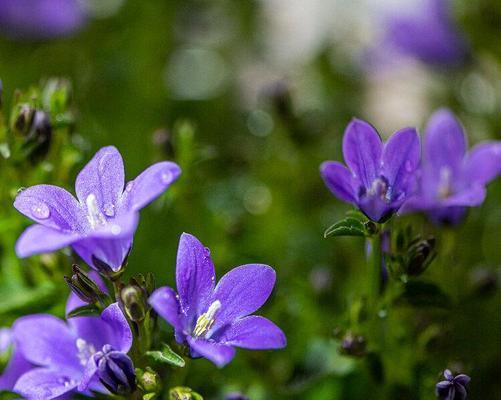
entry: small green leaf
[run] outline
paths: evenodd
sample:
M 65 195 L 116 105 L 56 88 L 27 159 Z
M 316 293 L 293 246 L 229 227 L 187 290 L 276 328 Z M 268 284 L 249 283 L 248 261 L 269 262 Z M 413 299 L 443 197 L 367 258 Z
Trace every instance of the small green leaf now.
M 357 218 L 351 217 L 347 217 L 342 220 L 337 222 L 328 228 L 324 233 L 324 237 L 333 236 L 367 236 L 366 228 L 364 222 Z
M 183 358 L 172 350 L 168 345 L 164 344 L 163 343 L 161 351 L 157 350 L 158 351 L 149 351 L 145 354 L 150 357 L 154 360 L 158 362 L 167 364 L 179 367 L 185 367 L 185 362 Z
M 19 399 L 19 394 L 7 391 L 0 391 L 0 400 L 4 400 Z
M 155 398 L 156 396 L 156 394 L 154 393 L 147 393 L 149 394 L 144 394 L 143 396 L 143 400 L 151 400 Z
M 93 316 L 100 315 L 101 310 L 100 309 L 100 308 L 93 304 L 88 304 L 77 308 L 73 310 L 69 313 L 67 314 L 67 318 L 79 317 L 84 316 Z

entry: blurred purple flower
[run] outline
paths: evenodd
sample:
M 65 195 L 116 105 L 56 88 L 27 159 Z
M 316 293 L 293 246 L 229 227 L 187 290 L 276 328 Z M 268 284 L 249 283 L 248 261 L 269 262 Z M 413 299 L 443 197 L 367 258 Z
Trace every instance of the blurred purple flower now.
M 336 161 L 327 161 L 322 164 L 320 170 L 326 185 L 339 199 L 357 206 L 367 217 L 376 222 L 383 222 L 393 215 L 413 192 L 415 188 L 416 170 L 418 166 L 420 157 L 420 146 L 417 131 L 413 128 L 405 128 L 395 133 L 384 145 L 377 131 L 370 124 L 358 119 L 353 119 L 345 130 L 343 141 L 343 152 L 345 161 L 348 167 Z
M 103 147 L 84 168 L 77 177 L 75 186 L 78 200 L 64 189 L 50 185 L 37 185 L 21 191 L 16 198 L 14 205 L 17 210 L 38 223 L 27 228 L 16 243 L 16 252 L 19 257 L 25 257 L 36 254 L 54 251 L 69 245 L 91 266 L 100 272 L 109 273 L 119 270 L 132 245 L 133 237 L 138 221 L 139 211 L 161 194 L 177 179 L 181 172 L 179 166 L 171 162 L 159 162 L 148 168 L 124 187 L 124 169 L 122 157 L 115 147 Z
M 478 206 L 484 201 L 486 194 L 485 186 L 501 172 L 501 142 L 486 142 L 476 145 L 471 151 L 467 152 L 467 140 L 461 124 L 449 110 L 441 109 L 432 115 L 425 130 L 423 155 L 418 193 L 408 201 L 402 208 L 402 212 L 419 211 L 425 211 L 435 223 L 442 223 L 455 224 L 461 221 L 467 207 Z
M 43 314 L 31 315 L 19 318 L 13 326 L 14 352 L 9 364 L 0 378 L 0 388 L 16 391 L 28 399 L 51 399 L 77 391 L 88 394 L 88 390 L 107 392 L 99 381 L 101 375 L 98 370 L 98 362 L 102 357 L 102 353 L 111 349 L 126 354 L 132 346 L 132 333 L 128 324 L 117 303 L 114 303 L 106 308 L 99 317 L 77 317 L 69 319 L 67 323 L 51 315 Z M 71 294 L 66 307 L 68 312 L 84 304 L 76 295 Z
M 443 374 L 446 380 L 440 382 L 436 384 L 436 393 L 438 397 L 442 400 L 465 400 L 467 397 L 467 393 L 466 388 L 470 381 L 470 377 L 464 374 L 460 374 L 454 377 L 450 370 L 446 369 Z
M 0 31 L 4 33 L 8 36 L 15 39 L 23 39 L 42 40 L 65 36 L 69 35 L 84 26 L 87 20 L 86 12 L 83 1 L 79 0 L 2 0 L 0 3 Z
M 400 53 L 420 60 L 426 63 L 440 65 L 451 65 L 458 64 L 464 61 L 468 53 L 468 47 L 465 40 L 454 23 L 450 8 L 450 0 L 424 0 L 419 4 L 420 9 L 408 15 L 395 12 L 390 15 L 385 23 L 386 29 L 386 40 L 390 47 Z
M 270 295 L 275 283 L 275 272 L 270 266 L 259 264 L 248 264 L 235 268 L 222 277 L 215 287 L 215 271 L 209 250 L 194 236 L 185 233 L 181 236 L 177 255 L 176 278 L 178 293 L 168 287 L 159 288 L 150 297 L 149 302 L 158 314 L 174 327 L 177 342 L 189 344 L 192 357 L 205 357 L 221 368 L 230 362 L 235 354 L 234 346 L 250 349 L 274 349 L 286 347 L 286 336 L 274 323 L 260 316 L 249 315 L 262 306 Z

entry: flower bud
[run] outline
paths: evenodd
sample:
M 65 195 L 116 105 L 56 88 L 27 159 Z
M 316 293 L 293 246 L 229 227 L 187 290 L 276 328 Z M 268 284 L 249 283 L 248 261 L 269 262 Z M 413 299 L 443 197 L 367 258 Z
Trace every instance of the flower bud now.
M 52 139 L 52 127 L 49 116 L 46 112 L 37 109 L 34 114 L 29 133 L 26 138 L 26 142 L 25 146 L 28 147 L 30 159 L 34 160 L 42 158 L 46 156 L 49 150 Z
M 202 396 L 195 392 L 190 388 L 186 387 L 175 387 L 169 391 L 169 400 L 203 400 Z
M 109 345 L 105 345 L 100 352 L 96 353 L 97 374 L 101 383 L 112 393 L 123 396 L 131 393 L 136 389 L 135 372 L 132 360 L 124 352 L 116 351 Z
M 12 120 L 13 121 L 12 128 L 15 133 L 22 136 L 27 136 L 30 131 L 33 119 L 35 113 L 35 109 L 28 104 L 24 103 L 23 104 L 19 104 L 15 113 Z
M 137 285 L 133 284 L 129 284 L 122 289 L 120 293 L 120 298 L 124 308 L 125 312 L 130 320 L 137 322 L 141 322 L 145 317 L 147 313 L 148 309 L 147 296 L 146 291 L 141 287 Z
M 420 240 L 413 244 L 408 247 L 407 254 L 407 260 L 405 268 L 407 274 L 411 276 L 415 276 L 419 275 L 424 272 L 434 258 L 435 256 L 434 248 L 435 246 L 435 238 L 429 238 L 431 239 Z
M 139 370 L 141 369 L 136 369 L 137 382 L 142 391 L 146 393 L 155 393 L 159 392 L 161 388 L 159 375 L 152 369 L 150 367 L 146 367 L 145 371 Z
M 344 337 L 341 344 L 341 351 L 343 354 L 355 356 L 360 357 L 366 355 L 366 341 L 364 337 L 360 335 L 355 335 L 351 333 L 347 333 Z
M 72 267 L 73 275 L 70 277 L 65 276 L 64 278 L 71 290 L 83 301 L 90 304 L 95 302 L 105 297 L 104 293 L 101 291 L 97 285 L 78 265 L 74 264 Z

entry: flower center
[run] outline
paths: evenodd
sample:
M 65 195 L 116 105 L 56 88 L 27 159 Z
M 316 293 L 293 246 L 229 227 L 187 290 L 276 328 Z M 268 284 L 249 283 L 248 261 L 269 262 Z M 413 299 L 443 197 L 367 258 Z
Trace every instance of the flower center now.
M 215 321 L 215 316 L 218 311 L 221 307 L 221 303 L 218 299 L 211 304 L 206 313 L 203 314 L 198 317 L 193 333 L 194 337 L 196 338 L 207 334 L 213 325 Z
M 89 359 L 92 355 L 96 353 L 96 350 L 94 346 L 83 339 L 79 337 L 76 341 L 76 346 L 78 351 L 77 356 L 79 358 L 81 366 L 86 366 L 87 363 Z
M 375 179 L 374 180 L 371 185 L 367 190 L 365 187 L 361 187 L 359 194 L 360 197 L 378 197 L 382 200 L 386 202 L 391 202 L 391 188 L 388 184 L 387 180 L 382 176 Z
M 438 197 L 441 199 L 446 199 L 452 195 L 453 195 L 452 180 L 452 172 L 450 168 L 445 166 L 440 169 L 440 176 L 438 188 Z
M 87 217 L 90 224 L 94 230 L 97 226 L 106 224 L 106 220 L 104 216 L 100 210 L 98 206 L 96 196 L 92 193 L 87 196 L 86 200 L 86 204 L 88 213 Z

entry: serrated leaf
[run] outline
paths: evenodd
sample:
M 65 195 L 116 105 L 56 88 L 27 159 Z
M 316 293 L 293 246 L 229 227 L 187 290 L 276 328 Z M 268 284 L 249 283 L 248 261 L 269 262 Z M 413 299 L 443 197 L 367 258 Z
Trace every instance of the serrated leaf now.
M 158 362 L 167 364 L 179 367 L 185 367 L 185 362 L 183 358 L 172 350 L 167 344 L 163 344 L 162 349 L 155 351 L 149 351 L 145 354 L 150 357 L 154 360 Z
M 86 316 L 93 316 L 100 315 L 101 310 L 100 309 L 100 308 L 93 304 L 88 304 L 77 308 L 73 310 L 69 313 L 67 314 L 67 318 L 79 317 Z
M 342 220 L 337 222 L 328 228 L 324 233 L 324 237 L 333 236 L 367 236 L 367 233 L 364 222 L 357 218 L 353 217 L 347 217 Z

